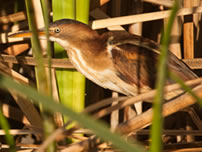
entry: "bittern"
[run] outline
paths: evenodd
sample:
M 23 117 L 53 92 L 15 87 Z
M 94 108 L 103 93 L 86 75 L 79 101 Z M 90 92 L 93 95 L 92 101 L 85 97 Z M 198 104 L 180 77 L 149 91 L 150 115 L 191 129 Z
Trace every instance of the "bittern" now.
M 86 77 L 100 86 L 126 95 L 136 95 L 150 90 L 154 88 L 157 75 L 157 63 L 160 52 L 160 46 L 156 42 L 139 36 L 130 34 L 126 32 L 107 32 L 101 35 L 87 25 L 77 21 L 69 19 L 63 19 L 51 23 L 49 27 L 49 39 L 58 43 L 66 50 L 70 60 L 77 70 L 81 72 Z M 168 68 L 177 75 L 184 81 L 196 78 L 197 76 L 191 71 L 187 65 L 180 60 L 173 54 L 169 51 L 168 64 Z M 12 35 L 12 37 L 22 37 L 26 38 L 32 35 L 30 31 L 22 31 Z M 39 29 L 39 36 L 41 39 L 45 39 L 45 29 Z M 167 84 L 174 83 L 169 78 L 166 83 Z

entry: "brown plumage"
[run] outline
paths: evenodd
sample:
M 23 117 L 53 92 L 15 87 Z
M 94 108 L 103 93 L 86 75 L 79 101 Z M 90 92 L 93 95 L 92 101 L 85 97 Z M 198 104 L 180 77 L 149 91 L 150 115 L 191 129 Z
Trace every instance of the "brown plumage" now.
M 74 20 L 67 19 L 63 19 L 52 23 L 49 28 L 50 34 L 50 40 L 55 41 L 67 50 L 67 53 L 72 63 L 76 68 L 79 71 L 83 74 L 89 79 L 101 86 L 127 95 L 135 95 L 138 93 L 142 93 L 154 88 L 155 83 L 156 79 L 157 67 L 157 62 L 159 54 L 159 45 L 153 41 L 142 37 L 130 34 L 126 32 L 108 32 L 100 35 L 95 31 L 88 26 L 84 24 Z M 196 78 L 197 76 L 180 60 L 176 56 L 169 52 L 168 64 L 168 68 L 173 72 L 179 76 L 184 81 Z M 15 37 L 30 37 L 30 32 L 20 32 L 11 36 Z M 39 33 L 41 38 L 45 38 L 43 29 L 41 29 Z M 172 81 L 168 79 L 167 84 L 173 83 Z

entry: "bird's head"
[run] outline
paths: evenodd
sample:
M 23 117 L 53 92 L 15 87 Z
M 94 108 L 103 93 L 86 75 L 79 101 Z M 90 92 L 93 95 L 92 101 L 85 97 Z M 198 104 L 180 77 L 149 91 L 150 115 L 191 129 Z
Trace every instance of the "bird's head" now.
M 62 46 L 62 47 L 67 48 L 75 43 L 86 41 L 93 39 L 94 39 L 99 36 L 98 34 L 87 25 L 75 20 L 67 19 L 60 19 L 62 20 L 58 20 L 50 24 L 48 28 L 49 34 L 49 40 L 56 42 Z M 9 37 L 16 38 L 20 37 L 21 38 L 31 38 L 32 36 L 32 32 L 30 31 L 19 31 L 19 32 L 9 35 Z M 45 28 L 42 28 L 38 30 L 38 34 L 40 39 L 46 39 Z

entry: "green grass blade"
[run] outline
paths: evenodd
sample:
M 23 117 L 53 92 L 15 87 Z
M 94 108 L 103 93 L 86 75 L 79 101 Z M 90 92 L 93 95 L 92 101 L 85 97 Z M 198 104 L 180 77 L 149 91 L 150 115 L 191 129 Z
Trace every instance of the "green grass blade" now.
M 5 117 L 4 117 L 2 112 L 0 108 L 0 124 L 1 128 L 5 131 L 5 138 L 7 143 L 10 147 L 10 152 L 15 152 L 16 151 L 15 147 L 14 140 L 13 136 L 9 133 L 9 129 L 10 129 L 9 125 Z
M 160 152 L 162 149 L 161 137 L 163 120 L 161 112 L 162 112 L 163 95 L 164 91 L 165 82 L 167 77 L 167 61 L 168 49 L 170 41 L 170 35 L 172 27 L 178 8 L 178 3 L 176 0 L 173 6 L 165 32 L 162 39 L 161 50 L 160 58 L 158 64 L 158 72 L 156 86 L 157 92 L 155 96 L 154 101 L 153 107 L 154 111 L 152 124 L 151 131 L 151 138 L 150 151 L 155 152 Z
M 60 112 L 75 121 L 79 123 L 82 127 L 91 129 L 92 131 L 104 140 L 106 141 L 110 141 L 115 147 L 125 152 L 143 152 L 145 151 L 142 147 L 137 145 L 133 145 L 130 143 L 121 138 L 118 134 L 112 134 L 107 126 L 103 123 L 95 120 L 84 114 L 81 114 L 77 113 L 61 104 L 59 104 L 52 99 L 51 97 L 45 96 L 35 90 L 35 89 L 25 85 L 16 82 L 10 78 L 2 75 L 0 75 L 0 87 L 6 89 L 14 89 L 16 92 L 24 95 L 30 99 L 37 103 L 41 103 L 45 109 L 50 111 L 51 112 Z
M 197 96 L 192 90 L 192 88 L 191 88 L 184 83 L 180 78 L 173 73 L 171 72 L 169 72 L 169 77 L 173 80 L 180 84 L 183 89 L 191 95 L 193 96 L 200 106 L 202 106 L 202 99 Z
M 41 3 L 44 20 L 45 26 L 46 41 L 47 45 L 46 51 L 47 51 L 48 67 L 48 77 L 49 93 L 51 97 L 52 95 L 52 84 L 51 80 L 52 82 L 51 66 L 51 60 L 52 56 L 51 51 L 51 45 L 49 39 L 49 28 L 48 30 L 49 24 L 49 12 L 48 8 L 50 8 L 48 0 L 41 0 Z
M 26 9 L 27 13 L 28 21 L 30 29 L 32 32 L 32 39 L 31 37 L 32 42 L 33 54 L 35 58 L 37 66 L 36 67 L 36 73 L 37 79 L 39 90 L 45 93 L 49 93 L 49 91 L 47 79 L 45 74 L 44 63 L 43 65 L 42 51 L 39 40 L 38 35 L 38 29 L 37 29 L 35 17 L 33 7 L 32 1 L 28 0 L 25 0 L 26 5 Z
M 36 24 L 36 18 L 34 13 L 35 13 L 33 6 L 33 1 L 29 0 L 26 0 L 26 7 L 29 25 L 30 28 L 32 32 L 32 37 L 31 39 L 32 41 L 33 55 L 36 61 L 37 66 L 35 68 L 35 73 L 36 77 L 37 87 L 39 91 L 50 96 L 52 94 L 51 83 L 51 73 L 49 68 L 49 79 L 48 78 L 48 74 L 46 73 L 43 61 L 42 50 L 38 36 L 38 30 Z M 53 131 L 55 126 L 53 120 L 53 116 L 48 113 L 43 113 L 43 118 L 44 122 L 43 123 L 44 127 L 45 137 L 49 136 Z M 50 144 L 48 148 L 47 146 L 47 152 L 53 152 L 55 151 L 55 147 L 54 143 L 52 144 Z M 45 20 L 46 22 L 46 36 L 48 36 L 47 26 L 48 19 L 48 15 L 45 15 L 45 13 L 42 14 L 47 17 L 46 18 Z M 50 68 L 50 52 L 48 54 L 49 62 L 49 66 Z M 44 107 L 41 106 L 41 112 L 45 111 L 44 110 Z M 45 9 L 47 8 L 43 8 L 43 10 Z M 48 40 L 47 43 L 49 44 Z M 47 48 L 50 49 L 50 48 L 51 47 Z

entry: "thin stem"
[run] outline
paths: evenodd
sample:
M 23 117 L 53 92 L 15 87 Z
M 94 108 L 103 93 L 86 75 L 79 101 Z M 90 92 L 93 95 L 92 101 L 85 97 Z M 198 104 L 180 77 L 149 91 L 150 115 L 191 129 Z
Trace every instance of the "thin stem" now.
M 150 151 L 155 152 L 160 152 L 162 149 L 162 143 L 161 139 L 162 129 L 163 120 L 162 113 L 162 106 L 164 94 L 164 89 L 165 83 L 167 76 L 167 63 L 168 49 L 170 41 L 170 35 L 172 27 L 176 14 L 178 10 L 178 4 L 177 0 L 176 0 L 173 6 L 165 32 L 162 39 L 161 50 L 160 58 L 158 64 L 158 72 L 156 85 L 157 91 L 154 101 L 153 107 L 154 111 L 152 124 L 151 133 L 151 138 Z

